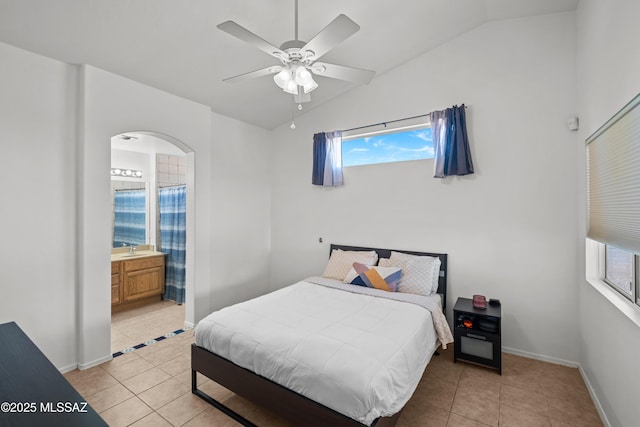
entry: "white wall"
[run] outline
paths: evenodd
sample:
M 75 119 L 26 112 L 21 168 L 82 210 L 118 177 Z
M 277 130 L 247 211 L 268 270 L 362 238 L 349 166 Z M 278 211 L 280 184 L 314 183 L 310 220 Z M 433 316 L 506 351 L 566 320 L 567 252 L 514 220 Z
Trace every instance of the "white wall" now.
M 575 65 L 575 27 L 572 13 L 487 24 L 466 34 L 297 119 L 294 133 L 285 125 L 271 133 L 210 112 L 208 108 L 91 67 L 77 68 L 0 43 L 0 129 L 3 152 L 0 174 L 6 185 L 6 207 L 0 213 L 5 228 L 0 275 L 6 295 L 0 302 L 0 322 L 16 320 L 58 368 L 88 364 L 108 354 L 108 285 L 109 222 L 108 199 L 109 137 L 119 133 L 138 130 L 156 131 L 179 139 L 195 151 L 196 263 L 196 322 L 212 309 L 266 292 L 268 279 L 274 289 L 323 270 L 330 242 L 448 252 L 450 256 L 450 301 L 478 292 L 502 299 L 505 318 L 503 344 L 507 347 L 557 360 L 580 361 L 613 425 L 631 425 L 636 419 L 629 396 L 639 395 L 640 386 L 632 379 L 640 344 L 639 330 L 584 281 L 584 139 L 640 91 L 638 45 L 640 32 L 631 20 L 640 13 L 638 4 L 622 0 L 612 2 L 582 0 L 578 15 L 579 69 Z M 477 174 L 470 177 L 432 180 L 432 161 L 349 168 L 345 172 L 346 186 L 335 190 L 311 187 L 311 134 L 413 115 L 462 103 L 468 104 L 469 131 Z M 581 124 L 579 136 L 566 131 L 565 120 L 579 109 Z
M 109 240 L 109 192 L 102 193 L 104 175 L 108 180 L 109 159 L 110 138 L 114 135 L 138 130 L 151 131 L 177 139 L 192 151 L 195 163 L 188 166 L 188 174 L 194 183 L 194 193 L 188 196 L 188 212 L 194 212 L 194 228 L 188 230 L 187 240 L 195 242 L 193 253 L 187 252 L 187 281 L 193 280 L 192 292 L 187 292 L 187 321 L 195 323 L 216 308 L 230 302 L 237 302 L 257 292 L 248 287 L 249 282 L 260 292 L 260 284 L 254 284 L 249 280 L 267 278 L 269 206 L 269 179 L 264 179 L 267 166 L 264 162 L 267 148 L 265 133 L 249 125 L 224 118 L 210 111 L 207 107 L 92 67 L 84 66 L 84 112 L 81 142 L 84 152 L 82 169 L 84 174 L 81 205 L 85 213 L 81 216 L 84 246 L 93 250 L 83 252 L 83 265 L 81 305 L 81 347 L 86 351 L 80 355 L 80 364 L 91 364 L 109 352 L 104 347 L 109 325 L 109 303 L 104 307 L 105 289 L 99 284 L 110 282 L 109 264 L 102 261 L 108 258 Z M 226 276 L 223 270 L 229 266 L 238 266 Z M 215 250 L 223 244 L 227 251 Z
M 0 159 L 0 180 L 3 184 L 2 207 L 0 211 L 0 221 L 2 225 L 2 243 L 0 247 L 0 287 L 2 294 L 0 301 L 0 323 L 15 321 L 55 365 L 64 369 L 74 365 L 76 358 L 76 248 L 75 244 L 76 196 L 75 81 L 76 71 L 74 67 L 20 50 L 0 42 L 0 145 L 2 152 Z
M 586 222 L 586 175 L 585 168 L 586 156 L 583 141 L 640 92 L 640 28 L 637 24 L 637 18 L 640 14 L 640 2 L 627 0 L 581 0 L 578 11 L 578 65 L 579 111 L 581 123 L 580 144 L 576 154 L 580 167 L 578 171 L 579 193 L 579 235 L 580 253 L 584 255 Z M 638 359 L 640 352 L 640 328 L 585 280 L 585 261 L 582 257 L 579 270 L 579 321 L 581 364 L 611 426 L 629 426 L 638 424 L 637 398 L 640 394 L 640 383 L 637 379 Z
M 297 118 L 295 132 L 284 126 L 274 131 L 272 221 L 272 287 L 277 288 L 307 276 L 321 273 L 327 259 L 330 242 L 359 245 L 449 253 L 449 312 L 456 298 L 479 293 L 502 300 L 504 318 L 503 343 L 505 347 L 558 361 L 579 362 L 577 335 L 577 161 L 575 157 L 576 135 L 566 128 L 566 119 L 576 113 L 575 52 L 575 16 L 570 13 L 496 22 L 479 27 L 375 79 L 371 83 Z M 467 104 L 468 127 L 476 175 L 442 180 L 433 179 L 433 160 L 393 164 L 345 168 L 345 187 L 333 189 L 314 188 L 310 183 L 312 162 L 312 135 L 316 132 L 347 128 L 424 113 L 462 103 Z
M 90 366 L 109 357 L 110 312 L 109 267 L 111 214 L 110 187 L 110 137 L 130 131 L 155 132 L 182 144 L 189 152 L 190 178 L 195 184 L 189 201 L 195 227 L 188 237 L 195 245 L 187 275 L 194 284 L 194 292 L 188 295 L 187 318 L 195 322 L 215 308 L 262 293 L 268 288 L 269 212 L 268 142 L 266 131 L 216 115 L 207 107 L 89 66 L 72 66 L 0 43 L 0 129 L 3 153 L 0 170 L 5 187 L 5 201 L 0 217 L 4 225 L 0 275 L 5 293 L 0 300 L 0 322 L 16 321 L 60 370 Z M 212 279 L 212 266 L 224 273 Z M 214 187 L 212 179 L 222 183 Z
M 104 285 L 110 280 L 110 237 L 111 222 L 109 180 L 111 136 L 133 131 L 151 131 L 174 138 L 193 152 L 191 159 L 195 159 L 195 175 L 191 171 L 191 179 L 195 181 L 193 198 L 199 199 L 194 209 L 187 210 L 201 238 L 187 235 L 195 240 L 195 254 L 187 254 L 187 281 L 191 283 L 192 294 L 187 293 L 187 318 L 193 318 L 195 312 L 208 310 L 209 285 L 209 250 L 205 240 L 209 229 L 210 147 L 210 112 L 207 107 L 175 96 L 90 66 L 83 66 L 81 82 L 80 135 L 80 154 L 79 169 L 82 173 L 79 203 L 80 251 L 79 353 L 78 360 L 81 367 L 90 366 L 110 355 L 109 346 L 110 320 L 109 287 Z
M 271 187 L 269 157 L 273 144 L 268 131 L 212 112 L 211 183 L 211 233 L 210 237 L 211 253 L 211 311 L 269 292 L 269 274 Z

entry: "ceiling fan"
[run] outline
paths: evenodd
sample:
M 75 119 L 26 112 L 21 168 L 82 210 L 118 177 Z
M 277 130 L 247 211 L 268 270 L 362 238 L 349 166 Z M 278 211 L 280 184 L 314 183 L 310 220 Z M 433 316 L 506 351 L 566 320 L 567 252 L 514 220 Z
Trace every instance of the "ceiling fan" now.
M 294 40 L 286 41 L 278 48 L 233 21 L 227 21 L 216 26 L 221 30 L 263 51 L 279 60 L 281 64 L 272 66 L 231 77 L 223 80 L 229 82 L 238 82 L 253 78 L 274 74 L 274 81 L 283 91 L 294 96 L 294 102 L 299 104 L 311 100 L 310 92 L 316 89 L 318 85 L 313 78 L 312 73 L 318 76 L 326 77 L 363 84 L 367 84 L 375 76 L 375 71 L 327 63 L 317 61 L 323 56 L 360 29 L 358 25 L 344 14 L 339 15 L 308 42 L 298 40 L 298 0 L 295 0 L 295 29 Z

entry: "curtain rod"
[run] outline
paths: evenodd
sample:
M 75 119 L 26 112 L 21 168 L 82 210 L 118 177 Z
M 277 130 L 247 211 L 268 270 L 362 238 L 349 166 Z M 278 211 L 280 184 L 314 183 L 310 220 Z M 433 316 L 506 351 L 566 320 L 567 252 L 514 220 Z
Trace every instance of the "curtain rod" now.
M 421 114 L 423 115 L 419 115 L 405 118 L 387 121 L 374 124 L 357 127 L 352 128 L 344 130 L 343 131 L 343 132 L 347 132 L 357 130 L 383 125 L 384 125 L 385 128 L 388 124 L 403 121 L 409 120 L 422 117 L 427 117 L 430 115 L 428 114 Z
M 431 114 L 427 113 L 429 114 L 423 114 L 405 118 L 392 120 L 378 123 L 374 124 L 351 128 L 349 129 L 343 130 L 343 132 L 347 132 L 357 130 L 383 125 L 384 125 L 385 129 L 387 125 L 391 123 L 399 122 L 423 117 L 427 117 Z M 467 108 L 466 104 L 465 106 L 465 110 Z

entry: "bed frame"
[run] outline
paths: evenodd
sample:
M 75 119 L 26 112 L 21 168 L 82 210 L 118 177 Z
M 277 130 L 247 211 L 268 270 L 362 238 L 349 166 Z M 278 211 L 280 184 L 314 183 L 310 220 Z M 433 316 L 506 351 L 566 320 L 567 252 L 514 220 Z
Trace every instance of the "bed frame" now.
M 237 365 L 205 349 L 192 344 L 191 351 L 192 381 L 192 393 L 204 400 L 244 426 L 249 427 L 257 427 L 256 425 L 197 388 L 197 373 L 200 373 L 240 396 L 277 414 L 296 425 L 308 427 L 364 427 L 365 425 L 287 388 Z M 441 262 L 438 292 L 442 295 L 443 311 L 446 304 L 447 254 L 430 253 L 400 250 L 393 251 L 422 256 L 438 256 Z M 388 258 L 392 250 L 331 244 L 331 250 L 336 249 L 359 251 L 375 250 L 381 258 Z M 369 427 L 394 427 L 401 414 L 402 410 L 392 416 L 377 418 Z

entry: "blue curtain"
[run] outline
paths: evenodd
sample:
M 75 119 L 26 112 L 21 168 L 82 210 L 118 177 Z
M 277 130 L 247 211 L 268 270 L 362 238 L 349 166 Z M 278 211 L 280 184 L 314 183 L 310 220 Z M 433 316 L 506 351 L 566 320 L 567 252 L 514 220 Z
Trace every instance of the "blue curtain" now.
M 455 106 L 442 111 L 435 111 L 430 113 L 430 117 L 434 146 L 435 155 L 434 170 L 434 177 L 438 178 L 442 178 L 453 175 L 465 175 L 474 173 L 466 126 L 465 105 Z
M 186 186 L 160 188 L 159 193 L 160 219 L 160 237 L 159 250 L 166 254 L 165 265 L 165 292 L 163 298 L 181 304 L 185 302 L 185 280 L 186 204 Z
M 119 247 L 124 244 L 129 245 L 138 245 L 146 243 L 146 190 L 143 189 L 139 190 L 123 190 L 115 191 L 114 198 L 114 226 L 113 247 Z
M 329 132 L 314 134 L 313 149 L 313 161 L 312 184 L 322 186 L 339 186 L 343 185 L 342 157 L 342 131 Z

